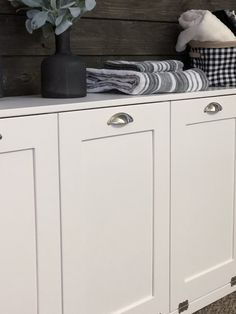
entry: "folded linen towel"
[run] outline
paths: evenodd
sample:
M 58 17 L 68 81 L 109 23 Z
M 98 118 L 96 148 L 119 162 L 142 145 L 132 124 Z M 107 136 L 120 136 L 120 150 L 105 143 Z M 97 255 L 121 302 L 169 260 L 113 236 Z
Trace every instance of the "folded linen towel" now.
M 186 46 L 191 40 L 204 41 L 232 41 L 236 40 L 236 38 L 229 28 L 223 23 L 214 15 L 210 11 L 206 10 L 189 10 L 182 14 L 179 19 L 179 24 L 185 29 L 180 34 L 177 41 L 176 47 L 176 51 L 180 52 L 185 50 Z
M 184 64 L 180 61 L 176 60 L 154 61 L 127 61 L 117 60 L 111 61 L 109 60 L 104 63 L 106 69 L 128 70 L 130 70 L 142 72 L 147 72 L 151 73 L 158 72 L 167 72 L 165 71 L 174 72 L 182 70 L 183 70 Z
M 204 72 L 199 69 L 193 69 L 185 71 L 173 72 L 149 73 L 142 73 L 135 71 L 114 70 L 104 69 L 95 69 L 89 68 L 87 71 L 87 90 L 91 93 L 95 93 L 113 91 L 119 91 L 126 94 L 134 95 L 166 93 L 185 92 L 191 92 L 205 90 L 208 88 L 208 81 Z
M 234 10 L 219 10 L 212 13 L 223 23 L 236 35 L 236 15 Z

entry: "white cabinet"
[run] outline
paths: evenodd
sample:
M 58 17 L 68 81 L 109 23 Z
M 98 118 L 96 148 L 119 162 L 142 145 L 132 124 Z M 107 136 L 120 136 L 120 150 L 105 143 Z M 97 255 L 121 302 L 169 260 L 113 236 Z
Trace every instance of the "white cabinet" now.
M 174 314 L 183 313 L 190 314 L 226 295 L 236 290 L 236 214 L 235 210 L 236 120 L 236 95 L 227 95 L 220 97 L 208 97 L 226 93 L 222 91 L 177 95 L 176 100 L 168 102 L 170 95 L 134 97 L 111 95 L 90 95 L 79 103 L 75 100 L 67 106 L 63 100 L 54 100 L 49 106 L 49 100 L 34 99 L 34 109 L 31 98 L 1 101 L 0 109 L 0 314 Z M 38 113 L 27 117 L 22 115 Z M 9 118 L 18 114 L 23 116 Z M 196 99 L 185 99 L 191 96 Z
M 138 105 L 59 114 L 62 223 L 63 296 L 64 314 L 109 314 L 113 313 L 134 314 L 155 314 L 168 312 L 169 266 L 169 130 L 169 103 Z M 107 124 L 111 117 L 113 125 Z
M 231 287 L 230 282 L 232 277 L 236 276 L 236 265 L 235 252 L 236 248 L 235 233 L 235 160 L 236 138 L 235 119 L 236 115 L 235 96 L 208 98 L 172 102 L 171 109 L 171 200 L 171 311 L 177 310 L 179 304 L 188 300 L 190 309 L 189 313 L 193 312 L 195 302 L 202 302 L 203 306 L 215 300 L 210 298 L 215 292 L 215 299 L 224 294 L 230 293 L 235 287 Z M 223 109 L 218 112 L 204 112 L 205 108 L 220 110 L 219 103 Z
M 60 250 L 59 209 L 58 187 L 57 126 L 56 114 L 47 116 L 0 119 L 0 131 L 1 135 L 0 146 L 0 263 L 0 313 L 13 314 L 61 314 Z

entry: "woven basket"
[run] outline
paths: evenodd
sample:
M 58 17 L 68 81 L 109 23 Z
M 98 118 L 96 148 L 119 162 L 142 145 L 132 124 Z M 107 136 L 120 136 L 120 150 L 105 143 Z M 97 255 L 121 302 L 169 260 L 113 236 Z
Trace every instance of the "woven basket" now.
M 192 67 L 199 68 L 203 70 L 206 74 L 209 80 L 210 86 L 236 86 L 236 41 L 226 42 L 206 42 L 190 41 L 190 50 L 189 54 L 190 58 L 190 63 Z

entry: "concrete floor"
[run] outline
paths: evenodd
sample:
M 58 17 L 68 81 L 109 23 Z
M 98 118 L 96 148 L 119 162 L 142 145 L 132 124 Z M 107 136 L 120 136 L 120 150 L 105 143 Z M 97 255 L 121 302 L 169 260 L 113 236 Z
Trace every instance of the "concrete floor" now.
M 236 314 L 236 292 L 233 293 L 218 301 L 214 303 L 199 311 L 194 313 L 195 314 Z

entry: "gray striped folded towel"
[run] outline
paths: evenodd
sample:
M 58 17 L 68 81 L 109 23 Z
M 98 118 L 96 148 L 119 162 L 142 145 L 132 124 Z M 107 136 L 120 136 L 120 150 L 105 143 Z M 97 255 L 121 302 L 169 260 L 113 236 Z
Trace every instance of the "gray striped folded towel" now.
M 190 92 L 205 90 L 208 88 L 209 84 L 205 73 L 199 69 L 192 69 L 184 71 L 174 72 L 148 73 L 142 73 L 135 71 L 112 70 L 106 69 L 87 69 L 87 88 L 88 92 L 93 93 L 116 91 L 131 95 L 143 95 L 163 93 Z
M 127 61 L 117 60 L 111 61 L 109 60 L 104 63 L 105 68 L 109 69 L 124 70 L 129 70 L 143 72 L 147 72 L 151 73 L 156 72 L 175 72 L 183 70 L 184 64 L 180 61 L 176 60 L 154 61 L 136 61 L 138 62 L 132 61 Z

